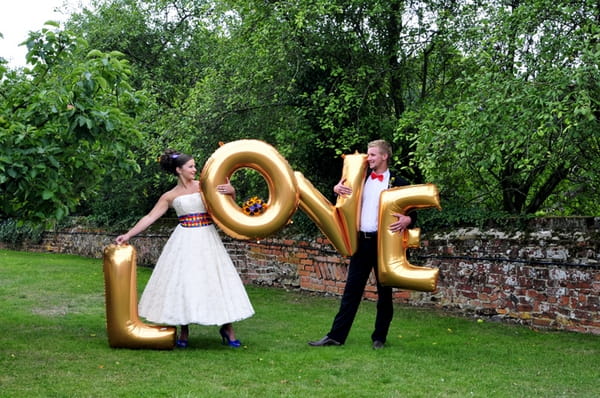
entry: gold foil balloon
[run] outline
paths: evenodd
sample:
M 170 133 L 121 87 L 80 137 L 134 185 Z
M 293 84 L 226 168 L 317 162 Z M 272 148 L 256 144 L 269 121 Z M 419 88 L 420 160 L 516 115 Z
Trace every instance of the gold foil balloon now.
M 439 193 L 435 185 L 431 184 L 417 185 L 398 187 L 383 191 L 380 197 L 378 239 L 378 275 L 380 283 L 386 286 L 422 291 L 432 291 L 436 290 L 439 270 L 431 268 L 415 266 L 408 262 L 405 250 L 410 247 L 419 247 L 420 229 L 414 229 L 406 230 L 400 233 L 395 233 L 389 230 L 389 225 L 396 221 L 395 213 L 406 214 L 409 210 L 433 207 L 441 209 L 439 202 Z
M 357 250 L 358 242 L 358 232 L 360 224 L 360 219 L 362 199 L 362 194 L 367 167 L 367 155 L 356 153 L 352 155 L 343 155 L 344 161 L 342 173 L 342 179 L 346 180 L 343 184 L 352 188 L 352 194 L 346 197 L 338 196 L 336 203 L 337 208 L 341 218 L 347 226 L 348 239 L 351 249 L 349 253 L 352 254 Z
M 267 143 L 257 140 L 238 140 L 223 145 L 215 151 L 205 164 L 200 178 L 201 190 L 204 200 L 211 216 L 217 225 L 226 233 L 236 239 L 253 239 L 266 237 L 276 232 L 288 223 L 298 206 L 299 196 L 295 177 L 287 161 L 281 156 L 277 150 Z M 231 175 L 238 169 L 245 167 L 254 169 L 265 178 L 269 191 L 269 199 L 267 203 L 267 210 L 260 214 L 252 216 L 245 214 L 229 195 L 219 194 L 216 190 L 217 185 L 224 184 Z
M 109 245 L 104 249 L 103 270 L 104 270 L 107 326 L 109 345 L 115 348 L 135 348 L 174 349 L 176 334 L 176 329 L 172 327 L 145 324 L 140 321 L 138 314 L 136 264 L 136 251 L 132 245 Z
M 347 256 L 353 254 L 357 248 L 357 234 L 359 222 L 361 198 L 366 168 L 366 155 L 357 153 L 353 155 L 344 155 L 344 162 L 342 178 L 346 180 L 344 184 L 352 188 L 353 192 L 346 197 L 338 196 L 335 207 L 299 172 L 295 172 L 296 178 L 300 192 L 300 207 L 316 224 L 340 254 Z
M 339 196 L 334 207 L 300 172 L 293 172 L 285 159 L 270 145 L 258 140 L 239 140 L 221 146 L 209 159 L 203 169 L 200 181 L 204 200 L 213 219 L 226 234 L 238 239 L 264 238 L 277 231 L 287 224 L 298 206 L 313 220 L 339 253 L 346 256 L 356 252 L 367 155 L 358 153 L 345 155 L 342 176 L 346 185 L 352 188 L 352 194 L 346 197 Z M 405 214 L 411 210 L 432 207 L 440 208 L 437 188 L 432 183 L 393 188 L 383 191 L 380 197 L 378 246 L 380 255 L 378 260 L 379 278 L 384 285 L 423 291 L 435 291 L 439 270 L 411 265 L 406 258 L 406 248 L 419 246 L 419 229 L 407 230 L 401 234 L 389 232 L 389 225 L 397 220 L 393 213 Z M 215 187 L 224 183 L 238 169 L 243 167 L 252 168 L 260 173 L 266 180 L 269 190 L 269 200 L 265 211 L 257 215 L 246 215 L 230 196 L 218 194 Z
M 203 169 L 200 181 L 202 194 L 213 219 L 224 232 L 237 239 L 263 238 L 277 231 L 288 223 L 298 206 L 311 218 L 342 255 L 351 255 L 356 251 L 363 189 L 366 167 L 366 154 L 345 155 L 342 176 L 346 185 L 352 188 L 352 194 L 346 197 L 338 197 L 335 207 L 299 172 L 293 172 L 287 162 L 272 146 L 258 140 L 239 140 L 221 146 L 209 159 Z M 401 233 L 392 233 L 388 226 L 396 221 L 395 213 L 405 214 L 412 210 L 431 207 L 440 209 L 438 189 L 432 184 L 426 184 L 393 188 L 383 191 L 380 197 L 378 239 L 378 277 L 382 285 L 422 291 L 435 291 L 439 270 L 411 265 L 406 258 L 406 248 L 419 247 L 420 229 L 405 230 Z M 141 322 L 138 315 L 136 265 L 136 251 L 131 245 L 110 245 L 104 249 L 104 271 L 106 295 L 107 330 L 110 347 L 171 349 L 175 346 L 176 328 L 168 326 L 148 325 Z M 269 190 L 269 200 L 265 211 L 255 216 L 246 215 L 230 196 L 217 193 L 217 186 L 224 183 L 238 168 L 249 167 L 259 172 L 266 180 Z

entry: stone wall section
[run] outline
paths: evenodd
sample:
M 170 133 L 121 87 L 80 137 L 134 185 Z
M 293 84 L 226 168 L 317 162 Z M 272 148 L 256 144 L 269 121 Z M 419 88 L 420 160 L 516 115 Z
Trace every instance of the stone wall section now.
M 600 218 L 551 218 L 534 220 L 514 231 L 491 229 L 464 228 L 451 231 L 421 234 L 421 248 L 409 251 L 412 264 L 440 268 L 440 276 L 437 292 L 429 293 L 395 289 L 395 301 L 407 305 L 432 307 L 463 315 L 493 321 L 515 322 L 537 328 L 564 330 L 586 333 L 600 334 Z M 338 254 L 327 240 L 321 237 L 310 240 L 271 238 L 259 241 L 238 241 L 223 235 L 223 241 L 245 283 L 294 289 L 336 296 L 343 293 L 349 259 Z M 9 247 L 5 244 L 0 247 L 22 250 L 76 254 L 101 259 L 103 248 L 114 241 L 116 236 L 99 231 L 74 228 L 67 230 L 45 232 L 41 243 L 35 244 L 26 242 Z M 138 265 L 152 267 L 177 220 L 169 220 L 161 226 L 131 240 L 138 253 Z M 373 274 L 365 292 L 365 299 L 377 299 Z

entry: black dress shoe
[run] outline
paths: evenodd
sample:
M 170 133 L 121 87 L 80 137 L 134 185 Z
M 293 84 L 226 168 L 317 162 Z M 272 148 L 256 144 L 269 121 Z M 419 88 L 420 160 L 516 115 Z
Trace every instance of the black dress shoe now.
M 312 341 L 308 342 L 309 345 L 314 346 L 338 346 L 343 344 L 339 342 L 326 336 L 321 339 L 317 341 Z
M 373 349 L 380 349 L 384 348 L 384 343 L 382 341 L 376 340 L 374 341 L 373 342 L 373 346 L 372 344 Z

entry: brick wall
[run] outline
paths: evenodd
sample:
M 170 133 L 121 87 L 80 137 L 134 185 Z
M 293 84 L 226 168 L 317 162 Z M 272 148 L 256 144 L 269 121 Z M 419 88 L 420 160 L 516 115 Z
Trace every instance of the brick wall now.
M 440 271 L 439 289 L 435 293 L 395 290 L 395 302 L 411 305 L 433 307 L 467 316 L 473 316 L 496 321 L 516 322 L 534 327 L 600 334 L 600 218 L 550 218 L 534 220 L 514 231 L 490 229 L 465 228 L 451 231 L 422 234 L 421 248 L 410 251 L 412 264 L 438 267 Z M 344 287 L 348 259 L 338 255 L 326 239 L 302 240 L 273 238 L 257 241 L 238 241 L 223 235 L 223 240 L 243 280 L 248 283 L 297 289 L 325 294 L 340 295 Z M 70 230 L 46 232 L 41 243 L 35 245 L 26 243 L 11 248 L 24 250 L 69 253 L 98 258 L 102 257 L 102 248 L 114 240 L 114 235 L 74 228 Z M 138 265 L 151 266 L 156 260 L 174 224 L 172 220 L 164 225 L 132 240 L 138 252 Z M 365 293 L 365 299 L 376 299 L 373 275 Z
M 434 234 L 422 240 L 422 257 L 428 265 L 440 268 L 439 290 L 436 294 L 422 295 L 421 300 L 433 300 L 436 306 L 452 310 L 488 316 L 492 319 L 516 321 L 530 326 L 600 334 L 600 218 L 548 218 L 532 220 L 524 229 L 510 232 L 492 229 L 483 231 L 473 228 Z

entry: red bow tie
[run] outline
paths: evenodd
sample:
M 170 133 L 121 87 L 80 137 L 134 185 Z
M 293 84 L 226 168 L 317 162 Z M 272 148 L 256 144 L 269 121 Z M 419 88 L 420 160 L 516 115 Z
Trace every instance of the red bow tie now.
M 372 172 L 371 175 L 371 179 L 378 179 L 379 181 L 383 181 L 384 175 L 382 174 L 378 174 L 374 172 Z

